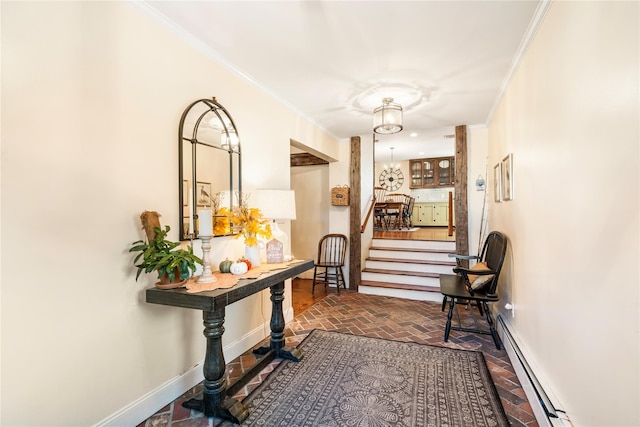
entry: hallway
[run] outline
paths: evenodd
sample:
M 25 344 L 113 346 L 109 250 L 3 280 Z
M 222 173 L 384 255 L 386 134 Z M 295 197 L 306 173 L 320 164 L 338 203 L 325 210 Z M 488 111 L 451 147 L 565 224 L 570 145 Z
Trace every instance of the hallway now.
M 322 288 L 316 288 L 316 296 L 311 298 L 311 279 L 296 279 L 293 283 L 295 319 L 287 325 L 285 332 L 287 345 L 298 345 L 312 329 L 331 330 L 382 338 L 470 350 L 482 351 L 484 355 L 506 413 L 512 426 L 537 426 L 536 420 L 505 351 L 496 349 L 490 337 L 453 331 L 448 343 L 442 342 L 446 317 L 438 303 L 407 300 L 403 299 L 359 294 L 342 290 L 338 296 L 334 288 L 324 295 Z M 201 413 L 182 408 L 181 403 L 202 389 L 200 384 L 175 401 L 170 403 L 138 427 L 165 426 L 217 426 L 221 422 L 217 419 L 204 417 Z M 250 351 L 227 364 L 227 374 L 230 379 L 236 378 L 242 371 L 255 362 L 256 358 Z M 275 361 L 254 380 L 235 396 L 241 400 L 279 363 Z M 469 312 L 461 308 L 460 315 L 463 321 L 473 321 Z

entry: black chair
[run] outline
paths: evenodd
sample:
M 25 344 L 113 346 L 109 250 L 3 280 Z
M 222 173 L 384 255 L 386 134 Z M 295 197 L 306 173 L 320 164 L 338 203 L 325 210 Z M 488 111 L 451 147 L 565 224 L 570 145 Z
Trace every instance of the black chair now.
M 403 210 L 405 205 L 405 201 L 406 195 L 398 193 L 394 193 L 392 194 L 387 194 L 385 197 L 386 208 L 385 212 L 386 218 L 386 223 L 388 228 L 391 229 L 391 225 L 393 221 L 393 229 L 400 230 L 402 226 L 403 214 Z
M 383 187 L 374 187 L 374 229 L 384 230 L 387 228 L 386 219 L 386 206 L 384 203 L 386 191 Z
M 455 257 L 457 265 L 453 270 L 457 275 L 445 274 L 440 274 L 440 286 L 443 296 L 442 311 L 448 302 L 450 303 L 444 337 L 444 341 L 447 342 L 451 330 L 492 335 L 496 348 L 500 349 L 500 343 L 488 305 L 489 302 L 495 302 L 499 301 L 497 289 L 500 272 L 504 261 L 507 247 L 507 239 L 502 233 L 494 231 L 487 236 L 480 256 L 465 256 L 453 254 L 448 255 Z M 477 306 L 481 316 L 485 315 L 490 330 L 452 326 L 452 319 L 455 303 Z M 478 261 L 471 269 L 461 266 L 461 261 L 474 259 Z
M 412 215 L 415 202 L 415 198 L 407 195 L 405 201 L 406 201 L 405 205 L 403 209 L 403 227 L 410 229 L 413 227 L 412 220 Z
M 314 265 L 314 274 L 312 288 L 313 295 L 315 288 L 317 282 L 324 283 L 326 290 L 328 283 L 335 283 L 339 294 L 340 282 L 346 290 L 346 282 L 344 278 L 343 268 L 346 256 L 347 240 L 347 236 L 340 234 L 329 234 L 322 237 L 319 243 L 317 260 Z

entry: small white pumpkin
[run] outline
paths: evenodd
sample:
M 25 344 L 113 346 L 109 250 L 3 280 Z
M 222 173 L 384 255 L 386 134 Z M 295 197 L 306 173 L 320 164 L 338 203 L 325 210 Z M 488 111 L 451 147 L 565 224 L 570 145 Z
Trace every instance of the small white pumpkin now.
M 241 275 L 247 272 L 248 271 L 248 267 L 246 263 L 244 262 L 235 262 L 231 264 L 230 269 L 230 273 L 236 275 Z

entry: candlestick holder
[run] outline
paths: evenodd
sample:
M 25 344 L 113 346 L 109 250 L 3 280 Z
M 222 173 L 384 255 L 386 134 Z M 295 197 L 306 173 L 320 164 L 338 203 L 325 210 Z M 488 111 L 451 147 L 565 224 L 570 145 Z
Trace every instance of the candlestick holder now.
M 213 275 L 210 264 L 210 258 L 211 240 L 213 236 L 200 236 L 202 242 L 203 258 L 203 273 L 196 279 L 196 283 L 210 283 L 218 281 L 214 275 Z

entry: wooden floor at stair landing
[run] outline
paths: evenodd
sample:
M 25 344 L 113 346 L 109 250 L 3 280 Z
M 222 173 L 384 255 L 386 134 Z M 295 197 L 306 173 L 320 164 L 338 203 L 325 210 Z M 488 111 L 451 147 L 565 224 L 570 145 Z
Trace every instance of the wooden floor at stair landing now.
M 374 231 L 373 237 L 379 239 L 393 239 L 416 240 L 425 240 L 448 241 L 455 241 L 455 228 L 451 236 L 448 235 L 448 227 L 414 227 L 418 229 L 414 231 Z

